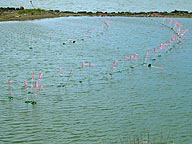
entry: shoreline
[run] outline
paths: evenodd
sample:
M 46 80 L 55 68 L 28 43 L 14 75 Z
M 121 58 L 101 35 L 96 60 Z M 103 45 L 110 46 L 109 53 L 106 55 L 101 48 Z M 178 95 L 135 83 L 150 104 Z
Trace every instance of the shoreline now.
M 24 7 L 16 8 L 11 7 L 3 8 L 1 6 L 0 11 L 0 22 L 5 21 L 21 21 L 32 20 L 48 18 L 66 17 L 73 16 L 100 16 L 104 17 L 105 16 L 109 16 L 113 17 L 115 16 L 134 17 L 162 17 L 181 18 L 192 18 L 192 12 L 185 11 L 181 11 L 175 10 L 171 12 L 159 12 L 155 11 L 145 12 L 103 12 L 99 11 L 95 12 L 79 11 L 79 12 L 66 11 L 54 10 L 36 9 L 24 9 Z

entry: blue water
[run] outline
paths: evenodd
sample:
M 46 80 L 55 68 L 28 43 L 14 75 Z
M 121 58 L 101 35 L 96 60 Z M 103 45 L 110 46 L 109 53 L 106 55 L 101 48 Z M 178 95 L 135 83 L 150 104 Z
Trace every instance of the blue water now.
M 161 57 L 151 53 L 146 61 L 147 64 L 151 63 L 153 67 L 149 68 L 145 65 L 142 65 L 144 56 L 147 49 L 153 49 L 168 40 L 175 32 L 162 24 L 170 25 L 169 21 L 162 18 L 151 18 L 99 17 L 67 17 L 65 18 L 59 18 L 17 22 L 0 22 L 0 29 L 1 33 L 0 44 L 0 111 L 1 115 L 0 120 L 0 143 L 5 144 L 12 143 L 27 144 L 48 143 L 46 144 L 63 143 L 82 143 L 86 144 L 95 143 L 102 143 L 106 144 L 117 143 L 127 143 L 138 137 L 143 140 L 148 140 L 149 133 L 151 142 L 168 141 L 172 141 L 177 144 L 187 144 L 192 142 L 192 108 L 191 99 L 192 88 L 191 84 L 192 80 L 191 53 L 192 20 L 185 18 L 172 19 L 182 24 L 182 29 L 188 29 L 181 43 L 171 43 L 172 51 L 167 50 L 160 52 Z M 40 70 L 43 74 L 43 78 L 39 81 L 44 85 L 44 90 L 40 90 L 36 97 L 37 105 L 25 104 L 26 97 L 31 89 L 31 72 L 34 71 L 36 80 Z M 124 62 L 124 57 L 137 53 L 137 60 L 129 61 Z M 28 89 L 26 90 L 22 87 L 25 79 L 28 83 Z M 7 82 L 10 78 L 11 82 L 11 88 L 9 88 Z M 12 92 L 13 100 L 7 99 Z M 81 66 L 83 60 L 86 64 L 83 69 Z M 92 63 L 94 67 L 88 67 L 88 62 Z M 62 72 L 58 71 L 58 67 L 62 67 Z M 72 70 L 72 74 L 69 79 L 69 71 Z M 118 64 L 113 64 L 115 59 Z M 156 57 L 155 61 L 150 59 Z M 115 69 L 110 68 L 115 65 Z M 134 69 L 129 67 L 134 65 Z M 105 22 L 109 22 L 106 26 Z
M 133 12 L 148 11 L 172 11 L 176 9 L 179 10 L 184 10 L 192 12 L 192 1 L 190 0 L 160 0 L 156 1 L 152 0 L 107 0 L 109 1 L 103 0 L 77 0 L 73 1 L 69 0 L 56 0 L 58 1 L 52 0 L 32 0 L 33 2 L 34 7 L 38 8 L 51 9 L 55 9 L 71 11 L 106 11 L 110 12 L 115 11 L 129 11 Z M 1 0 L 0 3 L 0 7 L 18 7 L 23 6 L 27 8 L 32 8 L 31 3 L 30 5 L 30 0 Z

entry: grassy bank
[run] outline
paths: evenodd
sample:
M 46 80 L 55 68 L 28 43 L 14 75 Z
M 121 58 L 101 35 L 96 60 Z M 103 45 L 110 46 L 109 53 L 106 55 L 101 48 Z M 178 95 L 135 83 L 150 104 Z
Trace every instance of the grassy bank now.
M 24 9 L 24 7 L 16 8 L 11 8 L 7 7 L 9 8 L 0 8 L 0 21 L 15 21 L 30 20 L 46 18 L 62 17 L 71 16 L 117 16 L 136 17 L 181 17 L 192 18 L 192 12 L 184 11 L 179 11 L 175 10 L 171 12 L 158 12 L 154 11 L 150 12 L 99 12 L 101 11 L 93 12 L 89 12 L 83 11 L 77 12 L 65 11 L 53 10 L 35 9 Z

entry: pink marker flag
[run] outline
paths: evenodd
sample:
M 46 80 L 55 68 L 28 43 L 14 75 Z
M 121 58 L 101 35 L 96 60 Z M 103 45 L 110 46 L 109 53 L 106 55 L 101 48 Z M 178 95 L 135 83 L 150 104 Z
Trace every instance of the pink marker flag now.
M 38 76 L 38 80 L 40 80 L 41 79 L 43 75 L 41 71 Z
M 84 61 L 83 61 L 81 64 L 81 66 L 83 69 L 86 64 Z
M 181 36 L 183 36 L 187 31 L 188 33 L 188 29 L 184 30 L 181 30 Z
M 160 46 L 161 51 L 164 47 L 164 44 L 162 42 L 160 45 Z
M 10 86 L 12 81 L 9 79 L 8 82 L 8 86 Z
M 112 69 L 116 69 L 116 66 L 114 65 L 112 65 Z
M 129 56 L 130 61 L 131 60 L 135 57 L 131 54 L 130 56 Z
M 173 21 L 172 18 L 171 20 L 170 18 L 169 23 L 171 23 L 172 25 Z
M 115 59 L 113 63 L 113 65 L 116 65 L 117 64 L 117 60 Z
M 157 52 L 157 48 L 154 48 L 154 52 L 156 53 Z
M 176 21 L 175 24 L 175 26 L 179 29 L 181 29 L 182 26 L 181 23 L 180 23 Z
M 149 48 L 146 52 L 146 55 L 149 55 L 150 54 L 150 50 Z
M 175 36 L 173 34 L 171 37 L 171 41 L 174 41 L 175 40 Z
M 27 82 L 28 81 L 24 80 L 24 89 L 27 89 Z
M 135 53 L 133 56 L 134 59 L 137 60 L 137 55 L 139 54 Z
M 93 65 L 90 61 L 89 63 L 89 67 L 93 67 Z
M 33 70 L 31 75 L 33 80 L 34 78 L 34 71 Z
M 39 87 L 38 86 L 38 81 L 34 81 L 36 82 L 33 84 L 34 89 L 35 88 Z
M 44 87 L 41 83 L 40 85 L 40 89 L 44 90 Z

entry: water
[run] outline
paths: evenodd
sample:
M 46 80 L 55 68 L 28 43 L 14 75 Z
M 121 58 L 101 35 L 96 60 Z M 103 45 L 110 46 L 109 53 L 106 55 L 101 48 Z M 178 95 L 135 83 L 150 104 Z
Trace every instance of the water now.
M 58 1 L 52 0 L 33 0 L 33 5 L 38 8 L 51 9 L 55 9 L 73 11 L 106 11 L 110 12 L 115 11 L 130 11 L 134 12 L 147 11 L 172 11 L 176 9 L 179 10 L 186 10 L 191 12 L 192 10 L 191 8 L 192 2 L 191 0 L 173 0 L 169 1 L 165 0 L 154 1 L 150 0 L 112 0 L 108 1 L 100 0 L 82 0 L 77 0 L 73 1 L 69 0 L 62 1 L 64 0 L 56 0 Z M 29 0 L 12 0 L 6 1 L 8 0 L 1 0 L 0 2 L 0 6 L 5 7 L 18 7 L 23 6 L 27 8 L 31 8 L 32 7 Z
M 126 143 L 135 137 L 146 138 L 148 133 L 150 134 L 150 140 L 155 142 L 162 141 L 173 141 L 179 144 L 192 143 L 192 114 L 191 96 L 192 90 L 191 83 L 192 79 L 191 54 L 191 30 L 192 20 L 183 18 L 173 20 L 183 23 L 183 29 L 188 29 L 189 31 L 184 37 L 182 42 L 178 44 L 174 44 L 173 50 L 167 53 L 163 52 L 161 57 L 156 57 L 156 61 L 147 60 L 147 63 L 152 63 L 154 67 L 150 68 L 142 65 L 144 54 L 148 48 L 159 47 L 159 44 L 169 39 L 174 33 L 172 30 L 160 24 L 163 23 L 170 25 L 161 18 L 152 18 L 98 17 L 68 17 L 64 18 L 59 18 L 17 22 L 0 22 L 1 37 L 0 42 L 0 111 L 1 115 L 0 120 L 0 143 L 24 143 L 32 144 L 43 143 L 51 144 L 62 143 L 106 143 Z M 44 89 L 39 92 L 37 96 L 37 105 L 25 104 L 27 92 L 23 89 L 23 81 L 27 80 L 29 86 L 31 82 L 31 73 L 33 70 L 35 74 L 35 80 L 40 70 L 43 74 L 43 78 L 39 81 L 44 85 Z M 124 62 L 124 57 L 134 53 L 138 53 L 137 60 L 133 61 L 134 69 L 130 68 L 130 61 Z M 10 101 L 7 97 L 10 92 L 7 82 L 9 78 L 12 82 L 11 87 L 14 99 Z M 111 70 L 114 60 L 117 60 L 116 69 Z M 69 81 L 67 76 L 71 68 L 73 73 Z M 83 61 L 87 64 L 84 68 L 80 68 Z M 93 63 L 94 67 L 88 67 L 88 62 Z M 59 66 L 63 68 L 59 74 L 58 70 Z M 109 24 L 105 25 L 108 20 Z

